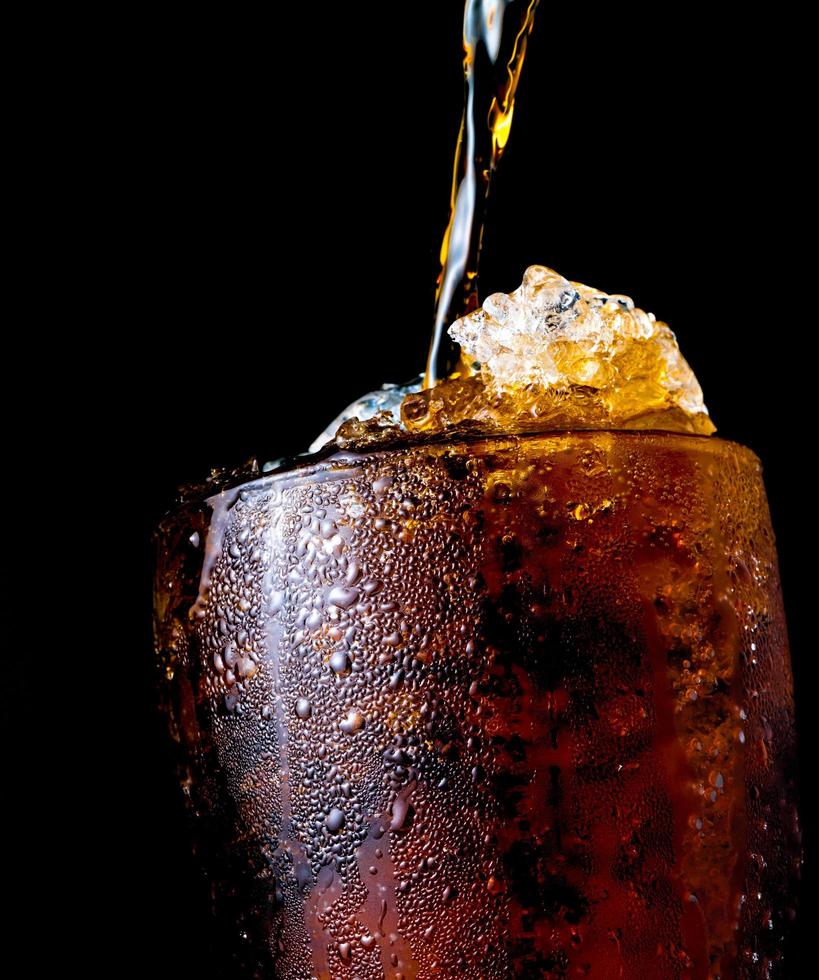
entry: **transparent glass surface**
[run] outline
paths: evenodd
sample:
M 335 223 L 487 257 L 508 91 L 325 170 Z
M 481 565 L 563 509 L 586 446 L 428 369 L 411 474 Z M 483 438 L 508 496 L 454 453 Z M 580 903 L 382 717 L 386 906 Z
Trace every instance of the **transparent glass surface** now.
M 156 633 L 162 696 L 178 754 L 180 782 L 190 804 L 195 846 L 212 884 L 214 963 L 219 975 L 307 980 L 311 978 L 558 977 L 754 978 L 788 976 L 786 938 L 800 856 L 794 789 L 794 732 L 790 666 L 774 543 L 759 462 L 749 450 L 721 439 L 653 432 L 587 432 L 433 442 L 371 453 L 340 452 L 282 472 L 234 478 L 186 497 L 157 530 Z

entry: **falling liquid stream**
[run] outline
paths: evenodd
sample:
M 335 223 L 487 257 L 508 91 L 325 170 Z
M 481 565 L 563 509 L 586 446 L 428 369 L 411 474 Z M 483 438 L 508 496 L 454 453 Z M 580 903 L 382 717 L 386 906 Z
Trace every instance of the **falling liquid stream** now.
M 385 384 L 380 391 L 369 392 L 346 407 L 309 446 L 312 453 L 334 438 L 340 425 L 350 419 L 365 420 L 386 412 L 399 422 L 400 405 L 405 395 L 433 386 L 456 372 L 471 374 L 469 363 L 461 362 L 461 348 L 447 335 L 446 327 L 478 306 L 478 273 L 486 203 L 492 177 L 509 139 L 517 88 L 539 0 L 466 0 L 463 25 L 465 104 L 456 148 L 450 203 L 450 216 L 440 249 L 441 269 L 437 282 L 433 333 L 424 374 L 402 385 Z
M 441 269 L 437 284 L 434 329 L 425 372 L 424 387 L 431 387 L 457 369 L 461 349 L 446 335 L 445 327 L 478 306 L 477 281 L 484 224 L 484 214 L 492 177 L 510 135 L 516 92 L 524 61 L 538 0 L 466 0 L 463 35 L 464 53 L 465 103 L 456 150 L 450 206 L 450 218 L 441 246 Z

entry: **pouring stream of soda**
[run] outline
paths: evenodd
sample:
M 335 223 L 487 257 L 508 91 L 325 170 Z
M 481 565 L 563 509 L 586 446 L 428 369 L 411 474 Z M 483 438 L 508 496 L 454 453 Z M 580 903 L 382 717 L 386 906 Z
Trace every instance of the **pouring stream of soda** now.
M 400 404 L 406 395 L 446 379 L 457 369 L 461 349 L 445 332 L 450 323 L 474 310 L 478 305 L 477 280 L 486 201 L 492 176 L 509 138 L 515 98 L 538 0 L 466 0 L 463 27 L 465 102 L 454 162 L 449 221 L 441 247 L 441 269 L 437 283 L 433 334 L 424 375 L 402 385 L 384 384 L 380 391 L 369 392 L 346 407 L 309 446 L 312 453 L 334 437 L 340 425 L 351 418 L 365 420 L 387 411 L 398 422 Z
M 466 0 L 463 26 L 465 103 L 455 156 L 449 221 L 441 247 L 441 269 L 437 284 L 434 329 L 425 372 L 424 387 L 430 388 L 438 381 L 448 377 L 457 369 L 461 349 L 446 333 L 447 325 L 478 307 L 478 275 L 486 205 L 492 177 L 509 138 L 516 92 L 539 0 Z

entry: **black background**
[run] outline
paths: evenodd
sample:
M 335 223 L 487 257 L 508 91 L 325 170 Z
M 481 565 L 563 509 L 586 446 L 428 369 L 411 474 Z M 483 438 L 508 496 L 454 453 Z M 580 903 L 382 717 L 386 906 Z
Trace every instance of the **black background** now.
M 302 451 L 345 404 L 383 381 L 406 381 L 422 368 L 428 340 L 439 243 L 447 218 L 451 162 L 461 109 L 460 2 L 449 0 L 436 4 L 344 7 L 300 10 L 294 23 L 244 23 L 236 16 L 126 24 L 105 59 L 116 84 L 89 119 L 100 152 L 89 155 L 98 259 L 82 281 L 102 302 L 103 336 L 74 332 L 69 353 L 86 368 L 72 384 L 75 465 L 97 474 L 104 529 L 95 574 L 107 623 L 105 689 L 92 714 L 74 712 L 85 741 L 68 779 L 87 831 L 75 846 L 81 871 L 95 881 L 93 907 L 83 906 L 86 963 L 105 969 L 123 965 L 158 976 L 207 977 L 205 899 L 186 849 L 182 812 L 154 703 L 150 621 L 150 531 L 181 483 L 254 455 L 266 459 Z M 538 262 L 609 292 L 623 292 L 670 323 L 699 379 L 720 434 L 751 446 L 763 460 L 780 557 L 804 740 L 813 670 L 807 638 L 809 576 L 802 572 L 812 503 L 806 480 L 810 348 L 797 355 L 784 333 L 811 344 L 805 313 L 811 278 L 802 238 L 808 183 L 803 81 L 791 52 L 799 24 L 718 22 L 695 7 L 670 7 L 657 20 L 544 7 L 538 15 L 513 126 L 489 211 L 481 294 L 515 288 L 526 265 Z M 803 815 L 811 826 L 816 810 L 806 802 Z

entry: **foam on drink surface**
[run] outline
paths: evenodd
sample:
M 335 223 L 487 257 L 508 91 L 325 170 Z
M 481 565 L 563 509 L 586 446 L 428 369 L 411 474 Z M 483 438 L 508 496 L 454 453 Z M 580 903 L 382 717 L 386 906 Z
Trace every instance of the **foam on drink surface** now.
M 459 369 L 447 379 L 429 388 L 407 394 L 400 404 L 400 429 L 406 433 L 444 433 L 448 431 L 515 432 L 562 429 L 653 429 L 707 435 L 715 431 L 698 381 L 683 356 L 670 326 L 635 306 L 630 297 L 606 293 L 580 283 L 571 282 L 546 266 L 532 265 L 525 271 L 522 284 L 510 294 L 490 294 L 481 308 L 453 322 L 448 332 L 463 350 Z M 340 443 L 380 441 L 397 433 L 394 417 L 383 413 L 367 421 L 352 418 L 341 425 L 336 436 Z

